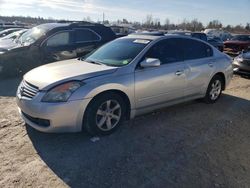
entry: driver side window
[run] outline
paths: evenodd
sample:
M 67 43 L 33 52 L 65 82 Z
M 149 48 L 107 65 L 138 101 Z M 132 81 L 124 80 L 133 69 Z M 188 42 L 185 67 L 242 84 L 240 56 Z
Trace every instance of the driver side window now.
M 182 60 L 182 50 L 179 44 L 179 43 L 178 39 L 166 39 L 164 40 L 158 42 L 158 43 L 151 47 L 151 49 L 146 53 L 145 58 L 155 58 L 160 60 L 162 64 L 165 64 L 177 62 Z
M 69 32 L 63 32 L 56 34 L 47 40 L 47 46 L 51 47 L 55 47 L 69 44 L 69 40 L 70 36 Z

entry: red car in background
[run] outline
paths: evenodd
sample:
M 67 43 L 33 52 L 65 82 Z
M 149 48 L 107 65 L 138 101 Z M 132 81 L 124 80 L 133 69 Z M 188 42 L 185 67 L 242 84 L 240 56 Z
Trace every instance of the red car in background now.
M 227 41 L 224 42 L 224 52 L 230 55 L 239 55 L 239 53 L 245 50 L 249 50 L 248 49 L 250 46 L 250 35 L 237 35 L 235 36 L 231 39 Z

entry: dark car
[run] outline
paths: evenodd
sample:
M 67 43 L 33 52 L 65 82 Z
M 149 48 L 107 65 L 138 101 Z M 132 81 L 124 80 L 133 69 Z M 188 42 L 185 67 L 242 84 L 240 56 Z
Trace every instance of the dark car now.
M 33 68 L 44 64 L 56 61 L 79 57 L 83 56 L 87 54 L 105 43 L 110 41 L 116 38 L 115 34 L 110 28 L 105 26 L 101 24 L 90 23 L 86 22 L 81 22 L 75 23 L 55 23 L 43 24 L 33 28 L 29 30 L 16 40 L 15 41 L 15 46 L 10 45 L 10 48 L 6 47 L 0 49 L 0 70 L 2 70 L 0 74 L 5 77 L 8 76 L 16 75 L 20 73 L 24 73 Z
M 192 32 L 191 35 L 192 37 L 197 38 L 204 41 L 207 41 L 207 35 L 205 33 L 199 32 Z
M 223 52 L 224 48 L 224 44 L 222 40 L 221 39 L 217 37 L 212 37 L 214 38 L 209 38 L 208 37 L 207 42 L 216 47 L 216 48 L 222 52 Z
M 227 54 L 232 55 L 238 55 L 242 52 L 240 51 L 247 50 L 249 48 L 250 44 L 250 35 L 237 35 L 235 36 L 231 39 L 227 41 L 224 42 L 224 50 Z
M 0 38 L 4 37 L 14 32 L 24 29 L 25 28 L 12 28 L 10 29 L 6 29 L 2 31 L 0 31 Z
M 233 69 L 235 73 L 246 75 L 250 76 L 250 50 L 249 50 L 245 52 L 243 52 L 238 56 L 234 58 L 233 65 L 234 69 Z

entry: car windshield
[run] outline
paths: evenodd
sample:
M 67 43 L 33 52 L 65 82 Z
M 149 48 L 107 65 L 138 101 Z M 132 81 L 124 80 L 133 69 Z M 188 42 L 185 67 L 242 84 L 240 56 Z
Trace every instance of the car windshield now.
M 115 66 L 119 67 L 120 66 L 124 66 L 128 64 L 150 43 L 150 40 L 139 39 L 125 38 L 123 39 L 118 39 L 107 44 L 101 47 L 87 57 L 88 58 L 82 59 L 85 61 L 93 63 L 97 63 L 104 64 L 110 66 Z
M 27 46 L 35 42 L 39 39 L 46 34 L 46 29 L 44 27 L 38 26 L 36 27 L 35 27 L 29 30 L 22 35 L 18 40 L 19 43 L 25 46 Z
M 250 35 L 236 35 L 238 36 L 234 36 L 231 40 L 245 41 L 250 41 Z

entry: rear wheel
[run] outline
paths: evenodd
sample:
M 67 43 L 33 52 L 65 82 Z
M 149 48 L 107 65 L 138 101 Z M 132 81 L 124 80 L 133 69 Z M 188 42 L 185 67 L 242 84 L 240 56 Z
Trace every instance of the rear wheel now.
M 222 92 L 223 86 L 223 78 L 222 80 L 221 76 L 217 75 L 213 77 L 209 84 L 204 101 L 209 104 L 214 103 L 220 98 Z
M 124 102 L 122 97 L 120 95 L 113 93 L 105 93 L 93 99 L 93 100 L 89 105 L 86 111 L 83 126 L 86 131 L 92 135 L 106 135 L 111 133 L 115 131 L 120 125 L 125 116 L 126 106 Z

